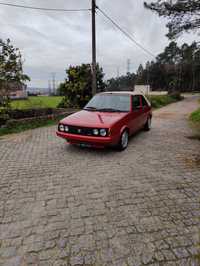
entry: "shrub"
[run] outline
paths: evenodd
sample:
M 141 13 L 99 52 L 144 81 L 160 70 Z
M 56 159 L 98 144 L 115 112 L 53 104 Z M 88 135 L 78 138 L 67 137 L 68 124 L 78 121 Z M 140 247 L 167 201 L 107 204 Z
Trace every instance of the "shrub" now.
M 183 98 L 181 97 L 180 99 L 179 97 L 174 95 L 175 96 L 167 95 L 151 95 L 153 96 L 148 96 L 149 101 L 150 101 L 153 108 L 160 108 L 164 106 L 177 101 Z
M 178 101 L 182 100 L 184 97 L 180 95 L 182 94 L 178 91 L 173 91 L 168 94 L 168 95 Z
M 70 106 L 70 105 L 69 101 L 67 97 L 64 97 L 61 101 L 57 106 L 57 108 L 69 108 Z
M 1 127 L 6 124 L 6 123 L 9 119 L 9 115 L 5 113 L 0 113 L 0 127 Z
M 195 123 L 200 123 L 200 108 L 198 109 L 191 114 L 190 116 L 190 120 Z

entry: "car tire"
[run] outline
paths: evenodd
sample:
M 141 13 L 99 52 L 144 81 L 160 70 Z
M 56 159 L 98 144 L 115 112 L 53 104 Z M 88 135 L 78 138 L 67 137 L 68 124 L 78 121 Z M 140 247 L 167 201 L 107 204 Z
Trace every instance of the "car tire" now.
M 128 130 L 124 130 L 121 135 L 120 138 L 118 146 L 118 150 L 122 151 L 126 149 L 128 146 L 129 139 L 129 135 Z
M 151 126 L 152 118 L 150 117 L 149 116 L 144 126 L 144 130 L 147 131 L 151 130 Z

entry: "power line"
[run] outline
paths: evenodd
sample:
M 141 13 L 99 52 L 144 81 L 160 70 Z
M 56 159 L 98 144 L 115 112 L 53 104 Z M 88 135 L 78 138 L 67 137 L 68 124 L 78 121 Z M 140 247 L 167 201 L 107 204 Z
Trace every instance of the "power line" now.
M 101 9 L 97 6 L 97 8 L 102 14 L 103 15 L 116 27 L 128 38 L 136 45 L 144 51 L 150 55 L 154 58 L 156 58 L 156 56 L 151 52 L 144 47 L 139 43 L 127 32 L 123 29 L 111 18 Z
M 49 8 L 38 7 L 32 6 L 19 5 L 7 3 L 4 3 L 0 2 L 0 6 L 1 5 L 12 7 L 20 8 L 29 9 L 36 10 L 51 11 L 66 12 L 74 12 L 87 11 L 91 11 L 91 9 L 69 9 Z

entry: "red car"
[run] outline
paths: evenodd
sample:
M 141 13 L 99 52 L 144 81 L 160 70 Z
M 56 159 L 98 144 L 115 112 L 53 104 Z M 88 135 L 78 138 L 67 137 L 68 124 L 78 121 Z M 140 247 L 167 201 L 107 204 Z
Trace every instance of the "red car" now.
M 129 137 L 134 133 L 140 129 L 150 130 L 151 127 L 152 113 L 151 105 L 147 99 L 142 94 L 131 92 L 104 92 L 94 96 L 84 108 L 84 109 L 69 116 L 60 121 L 58 126 L 57 135 L 65 139 L 72 144 L 77 144 L 83 147 L 93 147 L 100 148 L 108 146 L 116 146 L 121 150 L 127 149 Z

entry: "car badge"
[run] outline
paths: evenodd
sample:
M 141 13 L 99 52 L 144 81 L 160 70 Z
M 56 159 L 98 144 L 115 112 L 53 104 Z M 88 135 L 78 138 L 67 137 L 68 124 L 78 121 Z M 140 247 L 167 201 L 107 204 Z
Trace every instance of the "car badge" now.
M 78 129 L 78 133 L 81 133 L 81 129 Z

